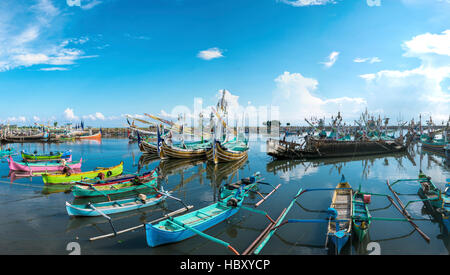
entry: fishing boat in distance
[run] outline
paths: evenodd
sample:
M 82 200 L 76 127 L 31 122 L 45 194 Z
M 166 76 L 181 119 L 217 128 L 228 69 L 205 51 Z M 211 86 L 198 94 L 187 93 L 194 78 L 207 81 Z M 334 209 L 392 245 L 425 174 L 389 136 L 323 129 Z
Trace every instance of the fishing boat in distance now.
M 75 181 L 80 181 L 84 179 L 92 179 L 97 177 L 100 179 L 117 176 L 123 173 L 123 160 L 120 164 L 109 168 L 99 167 L 92 171 L 82 172 L 72 172 L 69 170 L 63 171 L 63 173 L 57 174 L 42 174 L 42 178 L 45 184 L 52 184 L 71 183 Z
M 82 140 L 101 140 L 102 136 L 102 134 L 100 130 L 98 133 L 91 135 L 86 135 L 78 136 L 75 138 Z
M 44 161 L 51 160 L 66 159 L 67 161 L 71 161 L 72 157 L 72 155 L 71 151 L 59 152 L 51 152 L 47 154 L 37 154 L 37 152 L 32 153 L 28 153 L 24 151 L 21 151 L 21 155 L 24 161 Z
M 26 171 L 31 173 L 36 172 L 48 172 L 61 171 L 65 169 L 80 169 L 82 162 L 82 158 L 78 161 L 71 162 L 67 162 L 63 159 L 55 161 L 33 162 L 17 162 L 13 160 L 11 155 L 8 160 L 10 170 L 22 171 Z

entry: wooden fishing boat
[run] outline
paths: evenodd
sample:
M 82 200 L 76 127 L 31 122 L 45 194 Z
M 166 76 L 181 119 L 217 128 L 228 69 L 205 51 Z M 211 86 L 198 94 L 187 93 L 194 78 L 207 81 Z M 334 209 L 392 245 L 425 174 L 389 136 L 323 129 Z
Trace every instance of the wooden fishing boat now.
M 236 183 L 224 185 L 220 193 L 221 197 L 219 201 L 203 208 L 174 218 L 170 218 L 155 224 L 146 223 L 145 225 L 147 244 L 151 247 L 155 247 L 160 245 L 182 241 L 195 235 L 201 233 L 211 227 L 216 225 L 221 222 L 237 213 L 241 207 L 244 199 L 247 196 L 250 189 L 256 186 L 261 179 L 259 174 L 255 174 L 255 176 L 244 179 Z
M 92 140 L 90 139 L 96 140 L 100 140 L 102 136 L 102 134 L 103 133 L 99 132 L 96 134 L 83 136 L 79 136 L 76 138 L 81 139 L 87 139 Z
M 160 151 L 160 157 L 163 158 L 205 158 L 207 152 L 211 147 L 211 142 L 207 141 L 202 141 L 185 143 L 181 144 L 175 144 L 169 145 L 163 139 L 162 144 Z
M 116 176 L 122 174 L 123 170 L 123 160 L 119 165 L 107 168 L 99 167 L 96 170 L 84 172 L 79 172 L 81 173 L 68 171 L 60 174 L 42 174 L 42 178 L 45 184 L 51 184 L 70 183 L 76 181 L 80 181 L 87 178 L 92 179 L 97 177 L 102 178 L 107 178 Z
M 75 197 L 85 197 L 106 196 L 118 194 L 127 192 L 136 191 L 143 189 L 154 188 L 157 184 L 157 173 L 155 169 L 152 173 L 152 178 L 148 182 L 144 182 L 132 180 L 123 182 L 107 184 L 85 184 L 81 185 L 77 184 L 72 187 L 72 192 Z
M 444 153 L 444 149 L 447 143 L 444 139 L 424 139 L 420 141 L 423 149 L 439 152 L 440 152 Z
M 157 204 L 165 200 L 167 196 L 159 193 L 149 195 L 145 195 L 141 194 L 135 197 L 131 198 L 111 201 L 99 203 L 90 203 L 78 205 L 72 204 L 66 201 L 66 209 L 69 216 L 88 216 L 92 217 L 101 215 L 97 209 L 103 213 L 107 215 L 136 210 L 152 206 Z
M 25 171 L 32 173 L 35 172 L 44 172 L 61 171 L 65 169 L 81 169 L 82 160 L 73 162 L 66 162 L 64 159 L 55 161 L 39 162 L 15 162 L 10 155 L 8 161 L 10 170 Z
M 21 151 L 21 153 L 23 160 L 30 161 L 43 161 L 50 160 L 67 159 L 71 159 L 72 155 L 71 151 L 59 152 L 51 152 L 47 154 L 28 153 L 24 151 Z
M 369 141 L 350 140 L 352 141 L 325 140 L 309 138 L 307 142 L 302 144 L 295 142 L 291 142 L 280 140 L 268 139 L 266 143 L 267 147 L 267 154 L 276 159 L 318 159 L 342 157 L 347 157 L 362 156 L 391 153 L 402 152 L 406 151 L 407 146 L 396 141 L 384 140 Z
M 352 202 L 353 204 L 352 213 L 353 231 L 357 236 L 360 241 L 363 241 L 367 233 L 371 223 L 372 219 L 369 211 L 367 202 L 365 199 L 369 195 L 365 195 L 358 190 L 354 193 Z
M 351 234 L 351 216 L 353 211 L 352 197 L 353 199 L 351 187 L 347 181 L 346 181 L 344 176 L 342 176 L 341 182 L 339 182 L 334 192 L 331 205 L 330 206 L 329 211 L 334 212 L 333 218 L 328 222 L 327 238 L 331 239 L 331 241 L 334 245 L 337 252 L 339 254 L 341 250 L 347 242 Z
M 86 178 L 75 182 L 78 185 L 83 185 L 88 186 L 94 184 L 96 185 L 94 186 L 108 185 L 127 182 L 132 181 L 136 183 L 142 183 L 149 182 L 155 176 L 153 175 L 154 170 L 141 174 L 128 174 L 115 176 L 107 178 L 106 178 L 102 180 L 98 177 L 91 179 Z
M 48 133 L 44 132 L 43 132 L 41 133 L 40 133 L 32 135 L 9 135 L 5 136 L 2 138 L 2 142 L 6 142 L 6 143 L 10 142 L 13 143 L 17 142 L 21 143 L 28 142 L 37 142 L 46 140 L 48 137 Z
M 220 162 L 224 162 L 237 161 L 245 158 L 248 154 L 249 147 L 247 142 L 237 141 L 235 137 L 233 140 L 226 142 L 220 142 L 216 140 L 210 150 L 208 150 L 206 154 L 208 159 L 216 164 Z
M 141 140 L 139 144 L 139 148 L 141 152 L 149 154 L 157 154 L 158 152 L 157 142 L 146 142 L 148 141 Z
M 450 162 L 450 143 L 448 144 L 444 147 L 445 153 L 445 155 L 448 161 L 449 160 Z
M 424 198 L 425 199 L 424 203 L 430 203 L 432 207 L 438 208 L 442 206 L 442 202 L 443 202 L 441 191 L 432 183 L 431 178 L 427 176 L 421 171 L 420 170 L 419 177 L 419 182 L 421 186 L 418 191 L 420 197 Z

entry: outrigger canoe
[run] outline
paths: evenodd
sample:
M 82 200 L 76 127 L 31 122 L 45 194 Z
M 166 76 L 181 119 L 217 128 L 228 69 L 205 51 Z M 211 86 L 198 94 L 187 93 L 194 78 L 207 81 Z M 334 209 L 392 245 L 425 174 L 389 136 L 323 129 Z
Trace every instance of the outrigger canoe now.
M 66 173 L 56 174 L 42 174 L 42 178 L 45 184 L 54 184 L 67 183 L 71 183 L 75 181 L 80 181 L 84 179 L 92 179 L 97 177 L 102 178 L 107 178 L 117 176 L 123 173 L 123 160 L 119 165 L 107 168 L 99 167 L 95 170 L 91 171 L 75 173 L 68 171 Z
M 24 151 L 21 152 L 21 153 L 23 160 L 36 161 L 59 160 L 57 159 L 68 159 L 68 161 L 71 161 L 72 154 L 71 151 L 59 152 L 51 152 L 48 154 L 44 154 L 28 153 Z
M 200 233 L 232 216 L 238 212 L 242 205 L 244 198 L 247 196 L 250 189 L 256 186 L 261 179 L 259 173 L 251 177 L 243 179 L 236 183 L 225 185 L 221 192 L 221 199 L 217 202 L 213 204 L 195 211 L 173 218 L 171 217 L 168 219 L 155 224 L 146 223 L 145 225 L 147 244 L 151 247 L 155 247 L 160 245 L 182 241 L 195 235 Z
M 91 203 L 79 205 L 74 205 L 66 202 L 66 209 L 69 216 L 98 216 L 102 215 L 98 210 L 105 214 L 112 214 L 135 210 L 155 205 L 165 200 L 167 196 L 158 193 L 148 196 L 141 194 L 133 198 L 112 201 L 99 203 Z
M 132 181 L 134 180 L 119 183 L 109 184 L 99 184 L 81 185 L 75 184 L 77 185 L 72 186 L 72 192 L 75 197 L 83 197 L 106 196 L 113 195 L 127 192 L 136 191 L 143 189 L 154 188 L 157 184 L 157 177 L 158 175 L 155 169 L 152 175 L 152 180 L 146 183 Z
M 364 196 L 371 196 L 369 195 L 365 195 L 358 190 L 354 192 L 352 204 L 353 203 L 352 215 L 353 229 L 354 233 L 356 234 L 360 241 L 363 241 L 367 233 L 371 223 L 372 219 L 368 208 L 367 199 L 368 198 Z
M 84 185 L 88 186 L 92 184 L 94 184 L 97 186 L 103 185 L 107 185 L 121 183 L 132 181 L 136 183 L 142 182 L 144 183 L 150 181 L 154 176 L 153 171 L 151 171 L 141 174 L 129 174 L 116 176 L 103 179 L 103 180 L 98 177 L 91 179 L 82 179 L 81 181 L 77 181 L 76 184 L 79 185 Z
M 56 161 L 36 162 L 15 162 L 10 155 L 8 161 L 10 170 L 21 171 L 26 171 L 31 173 L 36 172 L 48 172 L 61 171 L 65 169 L 81 169 L 82 160 L 73 162 L 66 162 L 64 159 Z
M 352 225 L 351 221 L 352 209 L 353 206 L 352 201 L 352 191 L 351 187 L 343 175 L 341 180 L 338 184 L 334 192 L 331 205 L 328 210 L 334 212 L 333 219 L 330 220 L 328 224 L 327 238 L 331 239 L 331 241 L 334 245 L 337 252 L 339 254 L 341 250 L 347 242 L 351 234 Z

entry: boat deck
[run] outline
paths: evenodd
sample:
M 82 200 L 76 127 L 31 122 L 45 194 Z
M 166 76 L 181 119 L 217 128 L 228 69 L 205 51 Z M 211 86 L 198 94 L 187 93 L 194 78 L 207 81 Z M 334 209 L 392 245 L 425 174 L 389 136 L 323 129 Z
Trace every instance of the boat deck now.
M 342 229 L 348 229 L 350 224 L 351 218 L 352 212 L 351 214 L 352 209 L 351 202 L 351 194 L 350 190 L 341 190 L 343 191 L 339 191 L 335 198 L 335 200 L 331 205 L 331 207 L 335 209 L 338 213 L 338 215 L 336 219 L 341 220 L 348 220 L 345 222 L 339 222 L 339 227 Z M 335 232 L 336 232 L 336 227 L 335 222 L 330 222 L 330 226 L 329 228 L 330 233 Z

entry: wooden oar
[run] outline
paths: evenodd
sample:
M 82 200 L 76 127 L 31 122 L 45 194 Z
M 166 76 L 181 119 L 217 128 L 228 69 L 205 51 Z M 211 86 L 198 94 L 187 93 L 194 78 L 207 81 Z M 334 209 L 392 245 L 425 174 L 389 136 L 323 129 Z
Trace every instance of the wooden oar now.
M 90 186 L 93 190 L 94 188 L 94 191 L 98 192 L 102 195 L 108 198 L 108 201 L 112 201 L 111 200 L 108 194 L 103 193 L 102 191 L 97 189 L 97 188 L 92 185 L 94 184 L 89 184 L 89 188 Z
M 140 228 L 144 226 L 144 224 L 142 224 L 137 226 L 136 226 L 122 230 L 117 232 L 117 234 L 112 233 L 99 236 L 90 238 L 89 240 L 92 241 L 109 237 L 115 236 L 119 234 L 125 233 Z M 186 208 L 181 208 L 177 210 L 167 214 L 162 217 L 157 219 L 150 222 L 149 223 L 151 224 L 159 222 L 168 218 L 169 217 L 185 212 L 194 207 L 191 205 L 190 205 Z
M 117 233 L 112 223 L 112 222 L 111 218 L 101 211 L 95 207 L 93 206 L 91 202 L 90 201 L 87 205 L 95 211 L 99 213 L 108 220 L 113 230 L 115 236 L 116 234 L 117 236 Z

